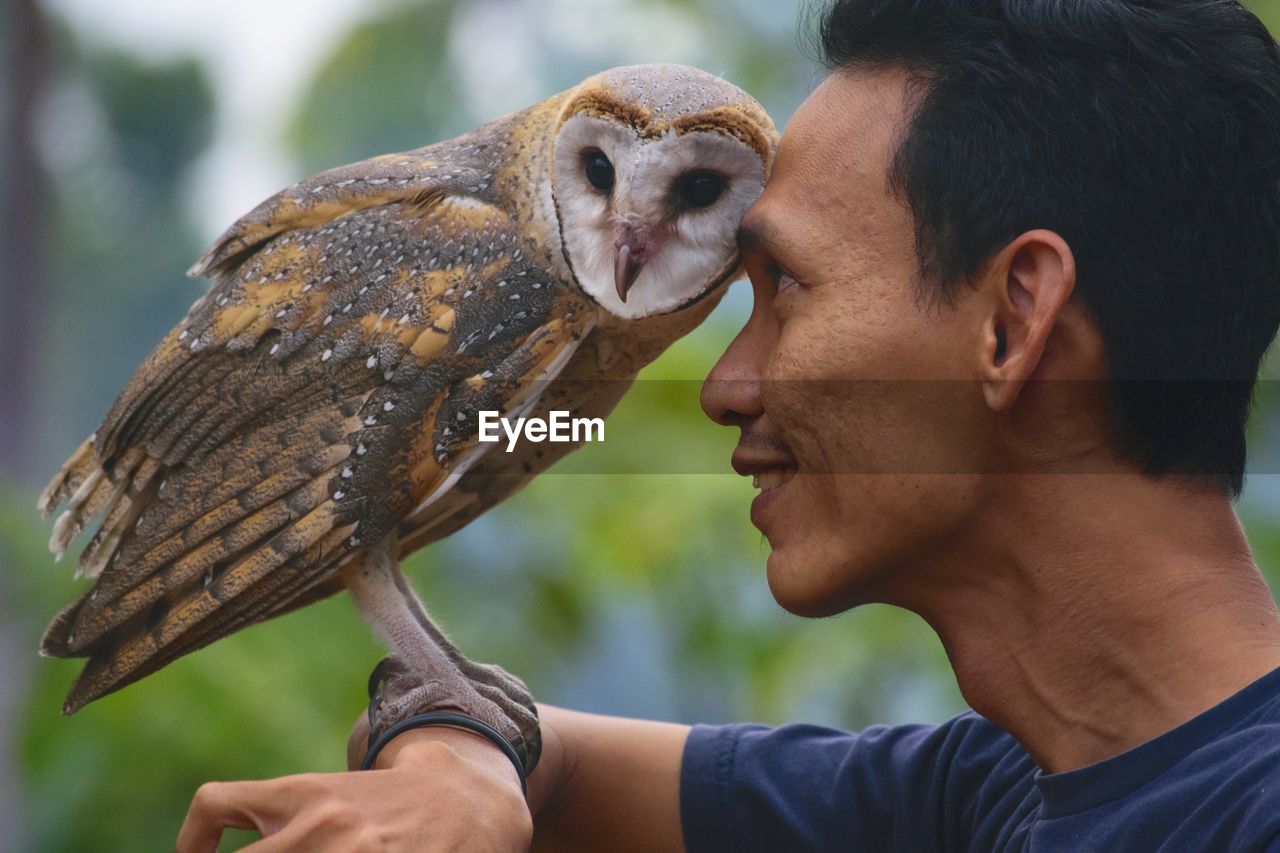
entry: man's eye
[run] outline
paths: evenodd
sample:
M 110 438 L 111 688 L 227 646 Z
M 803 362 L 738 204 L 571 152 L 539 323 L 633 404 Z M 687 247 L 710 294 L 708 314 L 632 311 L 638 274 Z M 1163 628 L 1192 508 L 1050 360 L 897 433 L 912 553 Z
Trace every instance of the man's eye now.
M 774 279 L 776 293 L 780 294 L 799 284 L 797 280 L 788 272 L 776 264 L 769 264 L 769 274 Z

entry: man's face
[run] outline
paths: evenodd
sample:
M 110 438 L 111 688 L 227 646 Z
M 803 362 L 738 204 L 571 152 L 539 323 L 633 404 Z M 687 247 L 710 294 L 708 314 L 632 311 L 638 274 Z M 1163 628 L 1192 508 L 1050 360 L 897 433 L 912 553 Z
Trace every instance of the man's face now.
M 870 600 L 903 602 L 930 557 L 959 544 L 956 535 L 978 500 L 981 440 L 988 415 L 975 378 L 982 322 L 962 294 L 953 305 L 937 306 L 923 300 L 911 212 L 891 191 L 887 176 L 892 153 L 908 113 L 909 92 L 900 73 L 882 72 L 834 73 L 802 105 L 784 134 L 770 183 L 743 223 L 743 251 L 754 292 L 754 313 L 707 379 L 702 406 L 715 421 L 742 428 L 733 463 L 739 474 L 759 476 L 762 492 L 752 504 L 751 518 L 771 543 L 767 580 L 781 605 L 803 615 L 827 615 Z

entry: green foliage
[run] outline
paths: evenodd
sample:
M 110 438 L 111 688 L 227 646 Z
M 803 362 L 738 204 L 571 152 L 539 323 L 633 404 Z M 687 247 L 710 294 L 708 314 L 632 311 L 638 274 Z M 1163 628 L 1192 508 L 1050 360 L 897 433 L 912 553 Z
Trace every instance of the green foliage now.
M 447 55 L 448 35 L 457 0 L 437 0 L 404 6 L 357 26 L 320 70 L 290 128 L 289 142 L 299 156 L 304 174 L 388 152 L 414 149 L 437 139 L 448 138 L 470 129 Z
M 90 58 L 85 77 L 103 108 L 115 149 L 113 153 L 118 167 L 135 173 L 140 183 L 164 196 L 182 176 L 191 161 L 210 141 L 212 130 L 212 96 L 200 65 L 191 59 L 156 68 L 140 65 L 136 59 L 117 53 Z
M 1280 3 L 1275 0 L 1248 0 L 1243 4 L 1255 13 L 1267 26 L 1272 33 L 1280 32 Z

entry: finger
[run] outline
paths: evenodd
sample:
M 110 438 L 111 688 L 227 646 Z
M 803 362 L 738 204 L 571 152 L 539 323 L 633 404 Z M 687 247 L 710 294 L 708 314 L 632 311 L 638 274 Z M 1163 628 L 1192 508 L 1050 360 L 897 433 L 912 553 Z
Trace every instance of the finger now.
M 306 802 L 290 817 L 287 823 L 276 828 L 275 832 L 264 833 L 264 838 L 244 849 L 253 853 L 280 853 L 287 850 L 296 853 L 349 853 L 353 850 L 368 849 L 366 831 L 366 808 L 359 805 L 361 790 L 360 784 L 347 781 L 340 793 L 332 790 L 324 797 L 317 796 L 323 788 L 317 788 L 309 794 Z M 334 778 L 345 777 L 350 778 L 351 774 L 334 774 Z
M 216 853 L 224 828 L 254 829 L 264 834 L 269 830 L 268 824 L 277 824 L 286 807 L 280 780 L 237 782 L 212 782 L 202 785 L 196 792 L 179 833 L 176 846 L 179 853 Z
M 320 853 L 320 849 L 315 846 L 314 839 L 309 839 L 309 829 L 298 819 L 287 824 L 279 831 L 241 848 L 241 853 L 302 853 Z

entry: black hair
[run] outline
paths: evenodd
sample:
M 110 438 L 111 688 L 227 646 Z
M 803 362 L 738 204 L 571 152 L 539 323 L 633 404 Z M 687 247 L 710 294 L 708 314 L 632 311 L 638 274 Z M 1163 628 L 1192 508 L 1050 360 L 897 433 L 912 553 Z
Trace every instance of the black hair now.
M 888 180 L 912 210 L 922 274 L 944 300 L 1011 239 L 1035 227 L 1053 230 L 1069 243 L 1077 264 L 1077 290 L 1101 333 L 1108 360 L 1110 422 L 1118 455 L 1138 461 L 1148 474 L 1178 474 L 1209 481 L 1237 496 L 1243 487 L 1246 425 L 1260 362 L 1280 323 L 1280 50 L 1261 21 L 1234 0 L 835 0 L 821 15 L 819 30 L 824 61 L 832 68 L 889 66 L 905 68 L 924 88 L 893 160 Z

